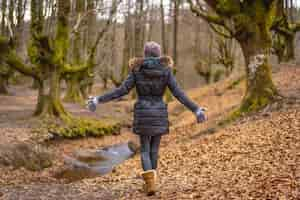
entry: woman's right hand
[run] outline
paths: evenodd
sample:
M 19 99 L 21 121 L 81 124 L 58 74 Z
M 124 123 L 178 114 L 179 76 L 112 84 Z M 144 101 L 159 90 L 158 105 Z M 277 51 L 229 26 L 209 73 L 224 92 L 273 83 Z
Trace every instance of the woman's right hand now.
M 98 103 L 98 101 L 96 97 L 89 97 L 86 104 L 87 108 L 92 112 L 95 112 L 96 110 L 96 106 Z
M 205 117 L 205 113 L 206 109 L 204 108 L 199 107 L 196 111 L 195 113 L 197 120 L 198 123 L 201 123 L 207 120 L 206 115 Z

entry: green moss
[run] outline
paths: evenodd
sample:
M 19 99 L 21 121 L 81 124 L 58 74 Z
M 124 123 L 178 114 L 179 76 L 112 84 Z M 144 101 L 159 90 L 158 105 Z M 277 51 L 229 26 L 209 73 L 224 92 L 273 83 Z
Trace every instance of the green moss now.
M 248 87 L 247 88 L 246 94 L 239 108 L 231 113 L 223 122 L 224 124 L 229 123 L 245 115 L 249 114 L 254 113 L 264 108 L 275 100 L 277 95 L 277 91 L 272 81 L 270 68 L 267 62 L 266 60 L 266 62 L 258 67 L 256 73 L 255 71 L 255 76 L 252 80 L 248 78 L 247 83 Z
M 217 69 L 213 74 L 213 80 L 214 82 L 218 82 L 220 79 L 221 81 L 221 79 L 224 74 L 225 73 L 223 69 Z
M 233 89 L 239 85 L 244 79 L 245 81 L 245 76 L 243 76 L 234 81 L 228 86 L 225 88 L 230 90 Z
M 247 113 L 257 111 L 269 104 L 272 101 L 269 98 L 265 97 L 261 96 L 263 97 L 251 97 L 244 100 L 240 108 L 240 113 Z
M 242 36 L 246 37 L 247 36 L 246 33 L 250 33 L 255 32 L 256 28 L 255 25 L 252 20 L 248 15 L 241 13 L 238 14 L 234 15 L 233 18 L 235 29 L 237 34 L 240 34 L 236 36 L 238 37 L 242 37 Z
M 273 1 L 269 7 L 267 14 L 267 21 L 266 25 L 269 30 L 273 24 L 276 20 L 278 16 L 277 13 L 278 13 L 278 9 L 277 7 L 279 6 L 277 1 Z
M 39 61 L 38 57 L 39 51 L 36 45 L 35 41 L 31 40 L 29 46 L 28 44 L 27 52 L 30 59 L 31 63 L 35 63 L 34 64 L 38 63 L 38 59 Z
M 231 16 L 235 14 L 240 12 L 240 4 L 239 0 L 218 0 L 217 3 L 217 4 L 216 8 L 217 12 L 222 13 L 222 14 L 227 16 Z
M 91 136 L 94 137 L 99 137 L 107 135 L 115 134 L 119 133 L 120 129 L 120 125 L 119 123 L 114 121 L 100 120 L 88 119 L 77 118 L 73 118 L 70 120 L 65 124 L 58 124 L 49 126 L 49 131 L 57 137 L 62 138 L 72 139 Z
M 202 60 L 198 61 L 194 67 L 196 71 L 198 74 L 199 75 L 205 79 L 206 83 L 209 83 L 211 78 L 212 74 L 211 66 L 206 62 Z
M 58 64 L 62 66 L 65 63 L 68 49 L 69 47 L 69 33 L 68 20 L 68 16 L 69 12 L 64 15 L 58 17 L 57 27 L 55 42 L 55 46 L 54 63 Z
M 273 52 L 277 57 L 278 59 L 278 63 L 281 63 L 284 59 L 285 50 L 286 46 L 285 39 L 282 35 L 278 34 L 276 34 L 273 38 L 272 42 L 272 46 Z
M 7 54 L 10 49 L 11 51 L 11 46 L 10 46 L 8 38 L 4 37 L 0 35 L 0 59 Z
M 66 102 L 77 103 L 83 103 L 84 101 L 83 97 L 80 90 L 80 84 L 82 77 L 81 78 L 81 73 L 77 73 L 73 74 L 67 75 L 65 79 L 67 84 L 67 89 L 66 94 L 63 100 Z
M 271 71 L 270 67 L 266 60 L 266 62 L 258 67 L 255 73 L 255 77 L 254 78 L 249 80 L 249 77 L 248 80 L 248 88 L 246 94 L 244 98 L 241 106 L 240 111 L 244 113 L 255 111 L 257 111 L 263 108 L 270 103 L 275 99 L 277 95 L 277 91 L 272 81 L 271 75 Z

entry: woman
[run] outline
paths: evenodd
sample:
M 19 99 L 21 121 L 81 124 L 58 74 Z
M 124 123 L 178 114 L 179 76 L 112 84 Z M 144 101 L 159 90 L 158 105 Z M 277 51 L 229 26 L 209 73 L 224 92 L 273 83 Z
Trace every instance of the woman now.
M 158 153 L 161 137 L 163 135 L 169 133 L 169 125 L 167 107 L 163 100 L 163 97 L 167 88 L 167 86 L 176 98 L 196 115 L 198 123 L 203 122 L 205 119 L 204 110 L 191 101 L 178 86 L 171 69 L 172 61 L 169 57 L 161 57 L 161 50 L 160 45 L 154 42 L 146 42 L 144 49 L 144 58 L 134 58 L 129 62 L 130 70 L 128 77 L 121 85 L 121 86 L 110 92 L 101 96 L 91 97 L 88 101 L 88 107 L 91 111 L 95 111 L 97 103 L 104 103 L 120 97 L 129 93 L 132 88 L 136 87 L 137 95 L 137 100 L 134 106 L 134 113 L 133 132 L 140 136 L 141 150 L 141 159 L 144 172 L 141 174 L 145 183 L 144 187 L 148 195 L 153 195 L 155 192 L 155 187 L 156 173 L 158 158 Z

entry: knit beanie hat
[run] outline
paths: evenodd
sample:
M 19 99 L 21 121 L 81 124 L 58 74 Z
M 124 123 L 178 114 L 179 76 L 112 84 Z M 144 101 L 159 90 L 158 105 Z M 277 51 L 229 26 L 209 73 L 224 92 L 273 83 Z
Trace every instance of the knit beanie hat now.
M 161 47 L 158 43 L 151 41 L 150 42 L 146 42 L 144 48 L 144 56 L 147 57 L 160 57 L 161 55 Z

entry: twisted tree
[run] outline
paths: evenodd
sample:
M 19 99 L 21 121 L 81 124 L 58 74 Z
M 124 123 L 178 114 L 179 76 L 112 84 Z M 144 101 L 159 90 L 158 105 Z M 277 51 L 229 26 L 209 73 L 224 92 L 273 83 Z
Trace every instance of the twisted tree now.
M 12 41 L 14 45 L 18 50 L 22 50 L 21 38 L 23 31 L 23 25 L 25 12 L 26 8 L 27 0 L 17 0 L 19 1 L 11 0 L 4 0 L 2 1 L 1 2 L 1 30 L 0 35 L 5 36 L 10 36 Z M 15 74 L 13 69 L 8 67 L 5 63 L 0 61 L 0 94 L 8 94 L 8 89 L 7 91 L 8 84 L 10 79 L 14 77 Z
M 246 90 L 240 109 L 236 114 L 240 115 L 240 113 L 254 111 L 260 109 L 275 100 L 278 94 L 277 90 L 272 80 L 271 71 L 271 67 L 268 61 L 268 57 L 272 45 L 271 30 L 277 21 L 278 4 L 279 0 L 242 0 L 204 0 L 205 4 L 201 3 L 204 1 L 198 1 L 188 0 L 191 10 L 198 16 L 206 20 L 218 33 L 218 29 L 213 27 L 221 27 L 225 29 L 227 33 L 219 33 L 226 37 L 236 39 L 241 46 L 246 64 L 246 75 L 247 79 Z M 208 5 L 211 9 L 207 9 Z M 207 11 L 212 9 L 212 12 Z
M 291 4 L 291 8 L 290 9 L 286 3 L 285 5 L 283 1 L 279 1 L 278 4 L 277 22 L 276 23 L 273 27 L 274 34 L 273 49 L 278 58 L 278 62 L 287 62 L 295 59 L 295 37 L 297 32 L 300 31 L 300 23 L 295 21 L 292 14 L 291 9 L 294 9 L 293 8 L 293 4 Z
M 43 34 L 43 27 L 42 0 L 31 0 L 31 40 L 28 49 L 28 53 L 33 66 L 25 65 L 23 61 L 16 55 L 14 43 L 12 39 L 0 38 L 0 56 L 3 63 L 25 75 L 32 77 L 38 83 L 38 100 L 35 112 L 35 115 L 44 117 L 44 116 L 52 118 L 52 117 L 60 119 L 63 123 L 68 125 L 68 128 L 61 130 L 60 134 L 66 137 L 82 136 L 87 134 L 100 135 L 104 133 L 116 131 L 116 124 L 112 126 L 108 126 L 102 122 L 96 122 L 84 120 L 77 120 L 68 112 L 65 109 L 61 102 L 60 95 L 60 80 L 67 75 L 75 74 L 81 72 L 85 72 L 94 66 L 94 60 L 96 48 L 106 30 L 102 28 L 98 33 L 96 41 L 91 49 L 87 59 L 83 64 L 77 65 L 69 65 L 67 58 L 67 54 L 69 46 L 69 34 L 70 32 L 68 19 L 70 11 L 70 0 L 57 0 L 57 14 L 56 33 L 53 41 L 49 36 Z M 110 11 L 110 16 L 105 26 L 109 26 L 112 17 L 116 11 L 117 1 L 114 1 L 112 8 Z
M 74 2 L 75 6 L 75 11 L 77 16 L 77 21 L 75 25 L 74 31 L 72 32 L 73 36 L 72 58 L 72 65 L 78 66 L 82 64 L 81 62 L 83 58 L 81 55 L 81 47 L 82 35 L 78 26 L 80 26 L 78 24 L 82 18 L 84 14 L 84 0 L 77 0 Z M 66 93 L 64 97 L 64 101 L 69 102 L 81 102 L 83 101 L 83 97 L 81 93 L 80 87 L 80 83 L 83 79 L 82 72 L 77 72 L 79 73 L 74 73 L 63 76 L 66 81 L 67 87 Z

